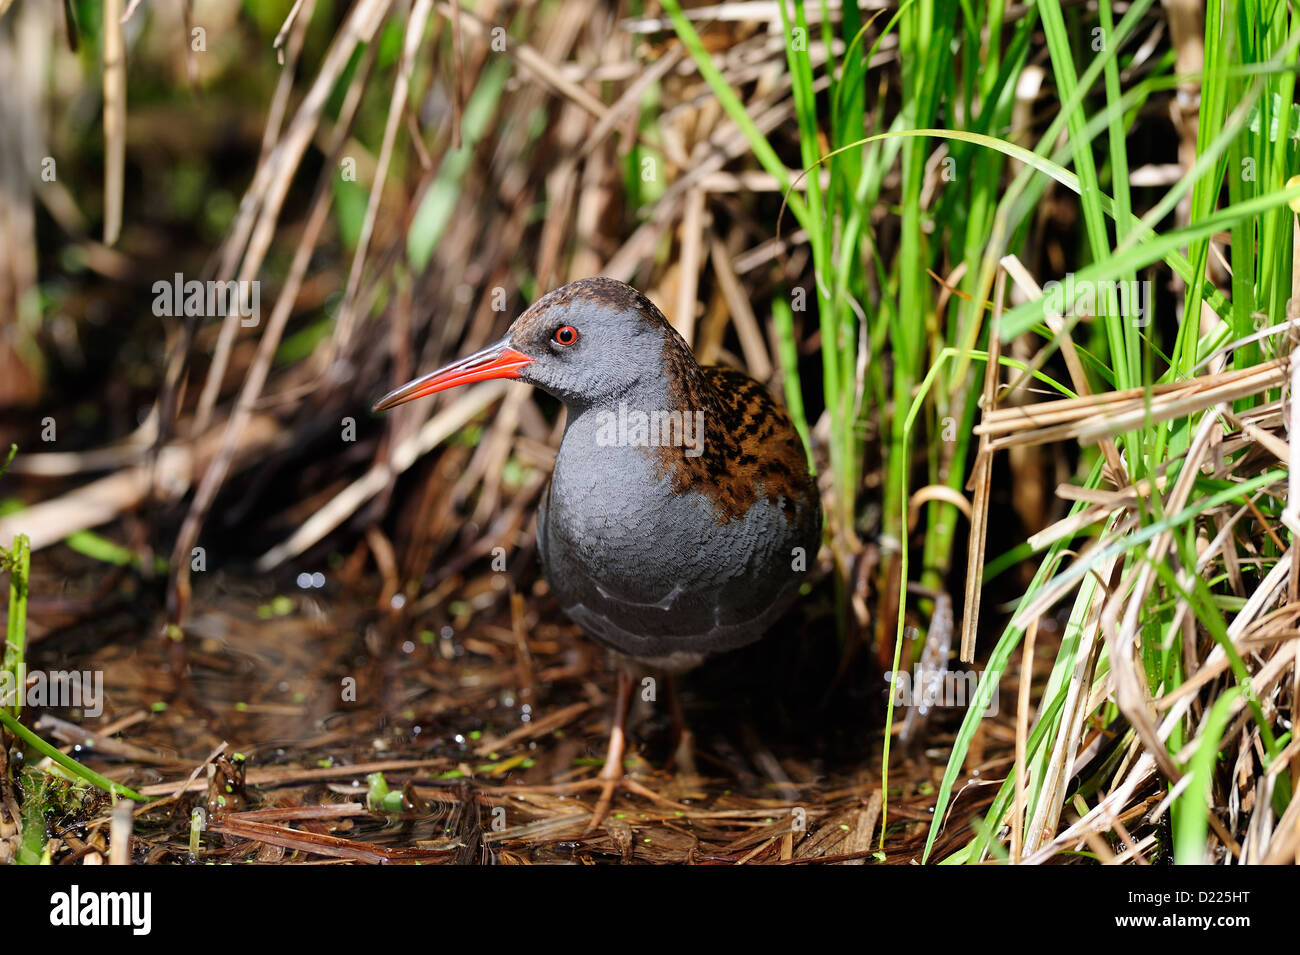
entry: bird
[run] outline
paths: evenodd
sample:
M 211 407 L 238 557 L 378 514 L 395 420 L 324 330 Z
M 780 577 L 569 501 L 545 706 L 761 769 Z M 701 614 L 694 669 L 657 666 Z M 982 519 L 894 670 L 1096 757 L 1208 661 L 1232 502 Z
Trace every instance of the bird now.
M 491 379 L 512 379 L 535 386 L 563 402 L 568 414 L 550 480 L 542 493 L 535 527 L 543 575 L 563 611 L 588 637 L 612 651 L 617 661 L 618 685 L 607 752 L 588 832 L 600 825 L 623 778 L 627 715 L 637 673 L 680 674 L 713 656 L 755 642 L 793 603 L 821 543 L 821 499 L 802 440 L 790 417 L 762 384 L 736 369 L 699 365 L 690 347 L 651 300 L 631 286 L 611 278 L 593 277 L 571 282 L 544 295 L 519 315 L 499 342 L 400 386 L 374 404 L 376 413 L 454 387 Z

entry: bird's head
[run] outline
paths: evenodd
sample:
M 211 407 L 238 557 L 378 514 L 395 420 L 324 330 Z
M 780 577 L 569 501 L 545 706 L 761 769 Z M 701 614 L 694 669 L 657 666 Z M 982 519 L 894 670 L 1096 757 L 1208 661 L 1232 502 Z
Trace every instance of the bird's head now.
M 376 412 L 460 385 L 496 378 L 518 379 L 537 386 L 573 407 L 583 407 L 627 395 L 643 381 L 662 380 L 669 369 L 664 366 L 667 355 L 675 366 L 686 358 L 693 363 L 689 349 L 648 298 L 628 285 L 609 278 L 591 278 L 574 282 L 548 293 L 518 317 L 502 340 L 450 365 L 410 381 L 375 403 Z

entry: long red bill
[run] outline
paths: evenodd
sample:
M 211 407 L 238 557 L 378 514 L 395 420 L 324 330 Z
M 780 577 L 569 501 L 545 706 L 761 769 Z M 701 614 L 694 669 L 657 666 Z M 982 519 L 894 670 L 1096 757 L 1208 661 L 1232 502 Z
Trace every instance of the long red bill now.
M 497 378 L 518 378 L 520 369 L 534 360 L 503 343 L 497 343 L 443 368 L 409 382 L 380 399 L 374 406 L 373 411 L 381 411 L 409 401 L 462 385 Z

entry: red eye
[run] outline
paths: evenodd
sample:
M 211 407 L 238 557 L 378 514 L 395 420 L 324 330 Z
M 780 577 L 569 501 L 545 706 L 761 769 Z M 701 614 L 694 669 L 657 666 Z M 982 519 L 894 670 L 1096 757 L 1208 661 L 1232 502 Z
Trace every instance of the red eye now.
M 554 333 L 553 340 L 558 344 L 564 346 L 571 346 L 578 340 L 578 332 L 576 328 L 570 325 L 560 326 Z

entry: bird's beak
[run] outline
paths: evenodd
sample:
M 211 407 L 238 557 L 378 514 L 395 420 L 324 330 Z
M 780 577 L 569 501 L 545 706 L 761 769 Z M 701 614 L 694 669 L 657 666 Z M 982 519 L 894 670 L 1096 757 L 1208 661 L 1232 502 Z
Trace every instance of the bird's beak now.
M 373 411 L 382 411 L 403 403 L 461 385 L 497 378 L 520 378 L 520 369 L 534 360 L 509 346 L 505 341 L 497 343 L 443 368 L 413 380 L 386 395 L 374 405 Z

